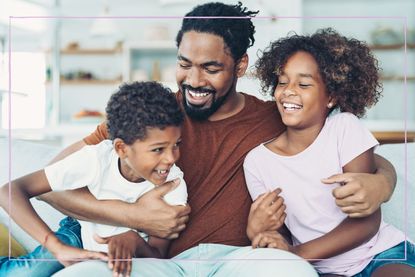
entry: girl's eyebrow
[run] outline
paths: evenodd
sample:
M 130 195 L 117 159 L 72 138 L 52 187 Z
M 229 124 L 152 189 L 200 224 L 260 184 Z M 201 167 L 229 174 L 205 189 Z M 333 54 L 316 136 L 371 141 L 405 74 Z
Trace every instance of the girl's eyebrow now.
M 305 77 L 314 79 L 312 75 L 307 73 L 299 73 L 298 75 L 301 77 Z

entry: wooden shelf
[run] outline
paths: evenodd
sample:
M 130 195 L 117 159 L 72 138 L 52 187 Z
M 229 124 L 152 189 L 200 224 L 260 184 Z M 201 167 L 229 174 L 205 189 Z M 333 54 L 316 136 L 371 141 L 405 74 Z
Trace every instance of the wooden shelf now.
M 391 50 L 404 49 L 404 44 L 394 44 L 392 45 L 369 45 L 370 49 L 375 50 Z M 415 44 L 407 44 L 407 48 L 410 49 L 415 49 Z
M 405 132 L 401 131 L 374 131 L 372 133 L 379 142 L 380 144 L 393 143 L 404 143 L 405 141 Z M 415 142 L 415 131 L 410 131 L 412 132 L 407 132 L 407 142 Z
M 383 81 L 402 81 L 402 83 L 405 79 L 404 76 L 381 76 L 380 80 L 381 79 Z M 415 81 L 415 76 L 407 76 L 406 79 L 408 81 Z

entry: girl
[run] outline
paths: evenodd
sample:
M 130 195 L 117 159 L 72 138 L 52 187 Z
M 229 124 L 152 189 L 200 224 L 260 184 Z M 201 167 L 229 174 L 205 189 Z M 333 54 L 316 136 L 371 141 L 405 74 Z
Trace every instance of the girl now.
M 283 121 L 287 128 L 280 136 L 253 149 L 247 156 L 244 163 L 246 181 L 253 201 L 262 194 L 277 187 L 282 189 L 282 196 L 287 207 L 285 223 L 292 235 L 292 246 L 280 234 L 271 230 L 254 235 L 252 241 L 253 247 L 269 247 L 286 249 L 306 259 L 319 260 L 313 264 L 321 274 L 336 274 L 350 276 L 390 276 L 392 271 L 394 275 L 405 276 L 415 276 L 415 261 L 414 244 L 405 241 L 405 235 L 394 227 L 381 221 L 380 210 L 367 218 L 349 218 L 336 204 L 332 192 L 333 187 L 323 183 L 325 177 L 344 172 L 361 172 L 372 173 L 376 170 L 373 150 L 378 143 L 368 130 L 357 119 L 365 114 L 366 109 L 377 102 L 381 91 L 377 63 L 367 46 L 358 40 L 345 38 L 331 29 L 324 29 L 310 36 L 300 36 L 296 35 L 273 42 L 257 62 L 256 66 L 264 91 L 271 88 Z M 335 110 L 340 110 L 337 114 L 330 114 Z

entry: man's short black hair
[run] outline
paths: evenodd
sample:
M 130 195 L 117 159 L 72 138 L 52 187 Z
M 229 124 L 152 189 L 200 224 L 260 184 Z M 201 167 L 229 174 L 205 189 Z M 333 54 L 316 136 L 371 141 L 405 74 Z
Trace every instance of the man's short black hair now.
M 134 82 L 124 84 L 120 86 L 118 91 L 112 95 L 106 107 L 108 132 L 110 139 L 120 138 L 127 144 L 131 145 L 138 139 L 143 140 L 146 136 L 146 132 L 147 128 L 158 128 L 162 129 L 169 126 L 180 126 L 183 121 L 184 116 L 176 100 L 174 93 L 169 89 L 156 82 Z
M 181 28 L 177 35 L 176 40 L 177 48 L 180 44 L 184 33 L 190 31 L 194 31 L 202 33 L 207 33 L 216 35 L 222 38 L 229 49 L 234 61 L 238 61 L 246 52 L 248 48 L 254 44 L 255 40 L 254 38 L 255 28 L 250 18 L 254 16 L 259 12 L 250 11 L 245 7 L 243 7 L 241 1 L 236 5 L 228 5 L 217 2 L 213 2 L 197 6 L 191 11 L 184 16 L 189 17 L 212 17 L 210 18 L 184 18 L 182 24 Z M 236 18 L 222 18 L 224 17 L 238 17 Z

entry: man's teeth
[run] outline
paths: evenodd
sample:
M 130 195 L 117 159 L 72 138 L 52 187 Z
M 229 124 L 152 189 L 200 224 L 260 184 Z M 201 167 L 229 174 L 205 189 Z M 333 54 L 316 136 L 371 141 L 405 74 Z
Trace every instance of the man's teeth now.
M 303 106 L 291 103 L 283 103 L 283 107 L 288 110 L 290 110 L 301 109 L 302 107 Z
M 199 97 L 199 98 L 208 96 L 210 94 L 208 93 L 203 93 L 195 92 L 188 90 L 188 91 L 192 97 Z

